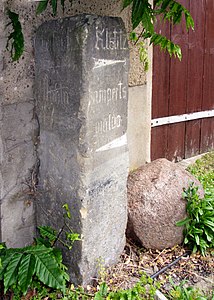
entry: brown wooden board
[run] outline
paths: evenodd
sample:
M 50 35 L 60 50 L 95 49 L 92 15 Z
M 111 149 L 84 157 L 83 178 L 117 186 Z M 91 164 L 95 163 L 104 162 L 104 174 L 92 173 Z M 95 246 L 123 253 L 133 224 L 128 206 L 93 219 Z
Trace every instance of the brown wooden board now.
M 168 116 L 168 111 L 169 89 L 169 61 L 170 59 L 168 54 L 163 51 L 161 51 L 159 47 L 155 45 L 154 50 L 153 57 L 153 78 L 152 101 L 152 118 L 156 118 L 161 117 Z M 169 24 L 165 23 L 165 24 L 158 22 L 156 28 L 157 32 L 167 36 L 169 39 L 170 33 L 170 28 Z
M 204 40 L 205 18 L 205 0 L 194 0 L 194 2 L 190 2 L 190 11 L 192 16 L 195 21 L 194 31 L 190 29 L 188 36 L 188 60 L 187 69 L 188 67 L 187 74 L 187 96 L 186 109 L 186 113 L 196 112 L 201 110 L 202 105 L 203 87 L 203 77 L 204 55 Z
M 214 109 L 214 16 L 214 1 L 212 0 L 206 0 L 206 12 L 205 33 L 205 47 L 204 52 L 205 50 L 204 65 L 204 74 L 203 89 L 203 93 L 202 110 L 207 110 Z
M 205 19 L 205 0 L 194 0 L 194 3 L 190 1 L 190 11 L 193 18 L 195 22 L 195 26 L 194 31 L 189 30 L 188 41 L 188 53 L 187 88 L 186 109 L 186 113 L 201 111 L 202 106 L 203 88 L 203 80 L 204 58 L 204 41 Z M 185 159 L 199 154 L 200 148 L 200 132 L 201 120 L 195 120 L 193 121 L 186 122 L 185 147 Z
M 206 152 L 214 149 L 214 117 L 212 118 L 203 119 L 201 123 L 201 134 L 200 149 L 200 153 L 204 153 Z
M 185 158 L 188 158 L 199 154 L 200 152 L 200 136 L 201 120 L 192 120 L 194 121 L 190 121 L 186 122 L 185 144 Z
M 169 87 L 169 61 L 170 59 L 168 54 L 163 51 L 160 51 L 160 48 L 158 47 L 154 47 L 153 62 L 153 78 L 152 101 L 152 118 L 156 118 L 161 117 L 168 116 Z M 164 157 L 166 156 L 167 146 L 167 126 L 156 127 L 152 128 L 151 135 L 151 159 L 154 160 L 157 158 Z M 169 25 L 158 22 L 156 27 L 156 31 L 165 35 L 169 38 L 170 36 L 170 27 Z
M 173 57 L 170 61 L 165 54 L 159 53 L 157 49 L 154 52 L 153 65 L 154 63 L 153 78 L 152 118 L 177 115 L 214 109 L 214 24 L 214 0 L 196 0 L 192 1 L 186 0 L 179 1 L 191 12 L 195 22 L 195 31 L 190 30 L 187 34 L 184 20 L 181 25 L 175 26 L 170 29 L 171 39 L 176 43 L 181 45 L 183 56 L 182 63 Z M 152 136 L 151 155 L 152 159 L 164 156 L 171 160 L 178 160 L 182 158 L 190 157 L 214 148 L 213 135 L 214 130 L 213 117 L 207 119 L 190 121 L 152 128 Z
M 176 162 L 181 160 L 184 156 L 184 152 L 185 144 L 184 146 L 185 127 L 185 123 L 183 122 L 184 123 L 179 123 L 168 125 L 168 135 L 167 144 L 168 142 L 167 149 L 167 153 L 166 157 L 168 160 Z
M 162 158 L 166 157 L 167 149 L 167 133 L 168 125 L 165 125 L 161 126 L 152 128 L 151 133 L 151 146 L 152 144 L 151 151 L 151 160 L 154 160 L 158 158 Z
M 179 44 L 182 50 L 182 62 L 175 58 L 172 58 L 170 64 L 170 89 L 169 110 L 169 116 L 173 115 L 177 115 L 185 113 L 186 107 L 186 100 L 187 78 L 188 54 L 188 35 L 186 31 L 186 25 L 183 19 L 180 25 L 172 26 L 171 33 L 171 38 L 173 42 Z M 188 8 L 186 4 L 190 3 L 187 1 L 181 0 L 180 3 L 184 5 Z

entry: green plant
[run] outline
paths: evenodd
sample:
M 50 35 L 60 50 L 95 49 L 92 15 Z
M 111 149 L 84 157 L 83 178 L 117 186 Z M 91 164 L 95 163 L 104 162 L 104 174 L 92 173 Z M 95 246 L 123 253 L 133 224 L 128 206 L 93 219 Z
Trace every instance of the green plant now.
M 197 178 L 201 183 L 202 184 L 206 194 L 208 196 L 212 199 L 214 199 L 214 152 L 211 152 L 204 155 L 193 164 L 188 167 L 187 170 Z
M 98 292 L 94 295 L 94 299 L 97 300 L 105 300 L 103 299 L 112 300 L 131 300 L 150 299 L 150 300 L 154 299 L 156 290 L 161 287 L 160 286 L 160 282 L 156 282 L 145 274 L 143 274 L 138 282 L 131 288 L 126 290 L 108 291 L 108 287 L 106 283 L 105 282 L 101 284 Z
M 198 289 L 191 287 L 185 287 L 185 281 L 183 281 L 178 285 L 174 284 L 174 283 L 171 278 L 170 281 L 172 288 L 167 295 L 168 299 L 177 300 L 207 300 L 212 298 L 209 298 L 205 295 Z
M 4 289 L 4 294 L 10 289 L 17 295 L 21 294 L 25 295 L 30 287 L 34 286 L 35 282 L 39 282 L 49 287 L 60 290 L 65 293 L 66 284 L 69 280 L 69 277 L 66 266 L 62 262 L 62 255 L 61 250 L 55 247 L 56 242 L 60 242 L 70 250 L 75 240 L 79 240 L 79 235 L 72 232 L 66 221 L 67 218 L 70 218 L 70 213 L 67 205 L 63 205 L 66 212 L 64 215 L 64 224 L 58 233 L 55 230 L 48 226 L 38 226 L 39 233 L 39 237 L 36 238 L 34 245 L 21 248 L 7 248 L 5 244 L 1 244 L 0 251 L 1 266 L 0 269 L 0 279 L 3 283 Z M 61 235 L 65 232 L 66 238 L 65 236 L 65 241 L 61 240 Z M 70 231 L 66 233 L 66 228 Z
M 186 190 L 184 188 L 183 197 L 187 202 L 186 208 L 188 216 L 187 218 L 176 223 L 177 226 L 184 226 L 184 244 L 186 244 L 192 249 L 194 254 L 198 249 L 204 256 L 207 249 L 214 247 L 214 211 L 213 207 L 214 199 L 210 199 L 210 194 L 206 195 L 205 192 L 205 196 L 202 200 L 198 194 L 198 188 L 192 182 Z
M 131 19 L 133 32 L 131 33 L 130 37 L 134 44 L 138 46 L 141 60 L 144 64 L 146 71 L 148 68 L 148 58 L 145 51 L 145 45 L 144 40 L 149 39 L 151 44 L 155 45 L 159 45 L 161 49 L 168 51 L 171 57 L 173 55 L 181 59 L 182 57 L 180 46 L 175 44 L 170 40 L 155 31 L 155 24 L 158 16 L 165 21 L 166 21 L 173 25 L 180 24 L 183 15 L 185 18 L 187 31 L 190 28 L 194 29 L 194 22 L 188 10 L 176 0 L 154 0 L 154 5 L 152 6 L 149 0 L 123 0 L 123 9 L 131 5 L 132 13 Z M 12 52 L 11 52 L 13 60 L 19 60 L 24 50 L 24 40 L 21 26 L 19 19 L 18 14 L 10 11 L 9 17 L 11 18 L 14 29 L 14 33 L 9 36 L 8 40 L 12 40 Z M 45 11 L 49 5 L 51 5 L 53 16 L 56 16 L 59 2 L 64 13 L 65 5 L 65 0 L 43 0 L 39 2 L 36 11 L 37 15 Z M 134 31 L 136 27 L 141 24 L 143 29 L 139 35 Z M 72 0 L 68 1 L 72 4 Z

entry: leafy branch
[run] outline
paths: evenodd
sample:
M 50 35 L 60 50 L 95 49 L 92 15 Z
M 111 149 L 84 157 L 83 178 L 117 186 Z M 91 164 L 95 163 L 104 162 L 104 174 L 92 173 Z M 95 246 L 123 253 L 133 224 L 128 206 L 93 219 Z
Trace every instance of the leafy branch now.
M 124 9 L 132 4 L 132 16 L 131 14 L 132 28 L 133 32 L 131 32 L 130 37 L 134 44 L 139 47 L 140 52 L 143 52 L 142 47 L 144 47 L 141 41 L 142 40 L 150 39 L 150 44 L 156 45 L 160 46 L 161 50 L 166 50 L 172 58 L 172 54 L 180 60 L 182 59 L 182 55 L 180 46 L 174 43 L 166 37 L 155 32 L 155 25 L 157 21 L 157 15 L 164 21 L 168 21 L 170 24 L 175 25 L 180 23 L 183 15 L 185 17 L 186 29 L 189 30 L 190 28 L 194 29 L 194 22 L 188 10 L 182 5 L 178 2 L 174 0 L 155 0 L 153 8 L 149 1 L 150 0 L 123 0 L 123 9 Z M 142 30 L 140 34 L 138 34 L 134 31 L 138 25 L 142 25 Z M 143 60 L 146 70 L 148 67 L 148 60 L 144 55 L 142 60 Z

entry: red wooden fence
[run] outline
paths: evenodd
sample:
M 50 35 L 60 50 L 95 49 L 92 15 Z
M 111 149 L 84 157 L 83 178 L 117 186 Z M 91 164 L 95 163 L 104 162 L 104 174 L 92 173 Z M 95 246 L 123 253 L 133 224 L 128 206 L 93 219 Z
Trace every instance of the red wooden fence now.
M 156 119 L 156 123 L 163 124 L 152 128 L 151 154 L 152 160 L 160 157 L 164 157 L 172 161 L 176 161 L 206 152 L 214 148 L 214 119 L 213 115 L 214 105 L 214 6 L 214 0 L 180 0 L 181 3 L 190 10 L 195 22 L 195 30 L 186 33 L 184 20 L 181 25 L 172 27 L 164 25 L 158 24 L 158 29 L 169 37 L 175 42 L 181 45 L 183 57 L 181 62 L 174 58 L 170 59 L 168 55 L 155 47 L 153 59 L 153 84 L 152 107 L 152 118 Z M 181 115 L 181 119 L 186 119 L 182 123 L 172 116 Z M 169 126 L 165 124 L 163 117 L 168 117 Z M 198 114 L 190 114 L 198 111 Z

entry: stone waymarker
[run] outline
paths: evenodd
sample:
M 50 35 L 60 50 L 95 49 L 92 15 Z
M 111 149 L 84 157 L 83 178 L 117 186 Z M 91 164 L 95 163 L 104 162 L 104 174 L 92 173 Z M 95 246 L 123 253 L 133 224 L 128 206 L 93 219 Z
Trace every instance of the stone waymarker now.
M 120 18 L 81 15 L 79 16 L 45 22 L 37 31 L 35 43 L 36 73 L 36 91 L 38 115 L 40 127 L 40 142 L 38 155 L 40 160 L 39 185 L 40 195 L 37 208 L 37 224 L 48 224 L 61 229 L 63 222 L 63 214 L 62 205 L 68 203 L 72 215 L 70 224 L 74 231 L 81 234 L 81 242 L 76 242 L 72 251 L 64 251 L 65 262 L 69 267 L 71 278 L 74 282 L 86 284 L 95 276 L 99 259 L 104 260 L 104 264 L 108 265 L 115 262 L 123 249 L 125 241 L 125 231 L 127 219 L 127 205 L 126 186 L 128 171 L 128 158 L 126 134 L 127 126 L 128 71 L 129 52 L 124 26 Z

